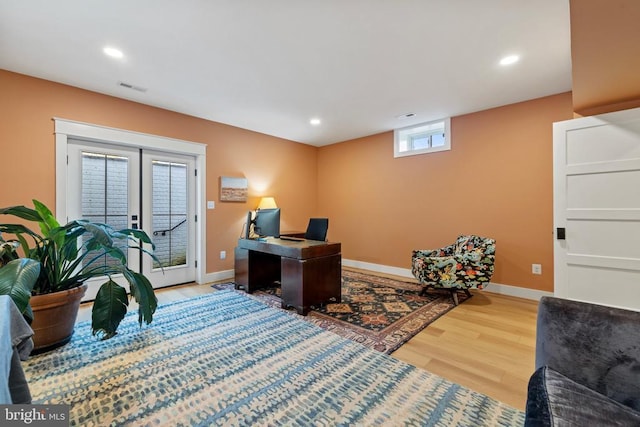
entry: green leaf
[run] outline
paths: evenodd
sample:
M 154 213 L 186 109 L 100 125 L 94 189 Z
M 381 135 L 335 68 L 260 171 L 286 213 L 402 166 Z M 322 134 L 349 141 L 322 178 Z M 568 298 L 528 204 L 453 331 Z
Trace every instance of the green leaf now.
M 127 311 L 128 302 L 126 289 L 110 279 L 100 287 L 93 305 L 92 318 L 92 325 L 93 335 L 97 335 L 101 339 L 107 339 L 114 336 L 119 325 Z
M 21 313 L 24 313 L 28 305 L 32 290 L 40 272 L 40 262 L 31 259 L 24 258 L 11 261 L 5 265 L 0 270 L 0 294 L 5 295 L 9 295 L 15 303 Z
M 26 256 L 30 256 L 29 255 L 31 251 L 28 244 L 27 240 L 21 234 L 17 234 L 19 235 L 16 235 L 17 239 L 20 243 L 20 245 Z
M 36 222 L 40 222 L 42 219 L 39 213 L 32 209 L 28 208 L 24 206 L 11 206 L 13 207 L 0 208 L 0 214 L 12 215 L 29 221 Z
M 69 243 L 75 244 L 75 236 L 71 236 L 68 229 L 65 227 L 54 227 L 49 229 L 46 235 L 48 240 L 52 241 L 54 246 L 58 250 L 64 247 Z
M 33 203 L 36 210 L 40 217 L 40 219 L 36 220 L 39 224 L 43 235 L 48 236 L 49 231 L 56 228 L 61 226 L 47 206 L 37 200 L 33 199 Z
M 63 244 L 59 246 L 59 250 L 61 257 L 66 260 L 74 260 L 78 257 L 79 253 L 79 249 L 76 238 L 67 239 Z
M 154 262 L 155 261 L 160 267 L 160 268 L 164 274 L 164 267 L 162 267 L 162 263 L 158 257 L 152 252 L 149 251 L 144 248 L 139 248 L 141 252 L 146 254 L 150 256 Z
M 113 240 L 111 236 L 113 231 L 109 226 L 102 224 L 89 222 L 83 220 L 79 220 L 74 222 L 84 228 L 86 232 L 91 233 L 91 239 L 103 246 L 109 248 L 113 247 Z
M 155 249 L 155 245 L 147 233 L 142 230 L 138 229 L 123 229 L 118 231 L 119 234 L 122 234 L 138 240 L 142 242 L 151 245 Z
M 127 235 L 130 242 L 132 242 L 127 247 L 134 249 L 139 250 L 145 254 L 149 255 L 152 259 L 154 261 L 159 265 L 162 263 L 160 261 L 153 252 L 155 249 L 155 245 L 146 232 L 138 229 L 124 229 L 117 232 L 118 235 Z M 151 246 L 151 250 L 149 250 L 139 243 L 147 244 Z
M 24 233 L 24 234 L 28 234 L 34 236 L 38 235 L 25 226 L 21 224 L 0 224 L 0 232 L 11 234 L 16 234 L 16 235 Z
M 140 325 L 142 325 L 143 320 L 148 324 L 152 323 L 153 315 L 157 307 L 157 298 L 155 295 L 154 290 L 149 280 L 144 275 L 127 269 L 123 273 L 130 285 L 131 294 L 139 304 L 138 320 Z

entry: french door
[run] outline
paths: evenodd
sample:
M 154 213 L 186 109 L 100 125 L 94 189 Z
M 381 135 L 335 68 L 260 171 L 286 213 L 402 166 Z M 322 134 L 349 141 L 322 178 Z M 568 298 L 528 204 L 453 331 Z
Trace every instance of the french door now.
M 195 162 L 193 158 L 145 150 L 142 154 L 142 171 L 143 229 L 148 233 L 155 245 L 155 254 L 158 260 L 152 260 L 148 255 L 142 258 L 142 271 L 150 280 L 154 287 L 166 286 L 194 281 L 196 276 L 195 249 L 194 239 L 195 233 Z
M 138 251 L 131 249 L 127 250 L 127 263 L 130 269 L 141 272 L 149 278 L 154 288 L 194 281 L 196 276 L 195 261 L 195 197 L 195 158 L 114 145 L 69 139 L 68 143 L 67 194 L 67 212 L 69 218 L 81 218 L 108 224 L 116 229 L 129 228 L 142 228 L 154 241 L 156 261 Z M 94 299 L 98 289 L 105 279 L 86 282 L 89 286 L 84 300 Z M 116 281 L 126 286 L 123 277 L 113 277 Z

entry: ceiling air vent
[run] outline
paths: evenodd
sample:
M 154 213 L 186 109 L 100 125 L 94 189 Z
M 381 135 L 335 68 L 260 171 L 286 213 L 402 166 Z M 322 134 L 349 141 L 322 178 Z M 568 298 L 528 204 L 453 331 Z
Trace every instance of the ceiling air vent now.
M 132 84 L 120 81 L 119 83 L 118 81 L 118 86 L 133 90 L 144 93 L 147 91 L 147 88 L 141 87 L 142 86 L 137 86 Z

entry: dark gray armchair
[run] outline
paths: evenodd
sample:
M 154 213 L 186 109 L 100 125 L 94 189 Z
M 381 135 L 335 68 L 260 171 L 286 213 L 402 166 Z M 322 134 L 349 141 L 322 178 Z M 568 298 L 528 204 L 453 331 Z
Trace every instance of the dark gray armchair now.
M 640 426 L 640 312 L 620 309 L 551 297 L 543 297 L 540 302 L 537 321 L 536 360 L 536 370 L 530 379 L 526 409 L 526 426 Z

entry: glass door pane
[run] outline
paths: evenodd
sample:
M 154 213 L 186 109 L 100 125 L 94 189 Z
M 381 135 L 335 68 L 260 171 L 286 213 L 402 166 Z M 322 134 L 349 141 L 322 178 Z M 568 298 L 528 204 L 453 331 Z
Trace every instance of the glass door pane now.
M 187 165 L 182 163 L 154 160 L 152 164 L 152 218 L 153 240 L 156 246 L 155 253 L 160 262 L 154 261 L 153 268 L 164 268 L 185 265 L 187 261 L 188 226 L 187 221 L 187 196 L 188 192 L 187 171 Z
M 129 157 L 82 151 L 82 158 L 81 200 L 82 206 L 81 218 L 94 222 L 107 224 L 117 230 L 128 228 L 129 196 L 128 188 L 129 180 Z M 122 243 L 121 248 L 127 256 L 126 243 Z M 103 260 L 107 263 L 116 261 L 105 256 Z
M 74 139 L 68 143 L 67 197 L 67 220 L 76 219 L 83 219 L 106 224 L 117 230 L 138 226 L 140 199 L 140 150 Z M 121 247 L 127 259 L 127 265 L 135 271 L 141 271 L 139 250 L 127 249 L 127 241 L 120 241 Z M 107 279 L 103 277 L 86 281 L 89 286 L 83 301 L 94 299 L 100 286 Z M 119 275 L 113 275 L 113 279 L 123 286 L 128 287 L 126 280 Z M 110 258 L 104 257 L 103 262 L 113 262 Z

